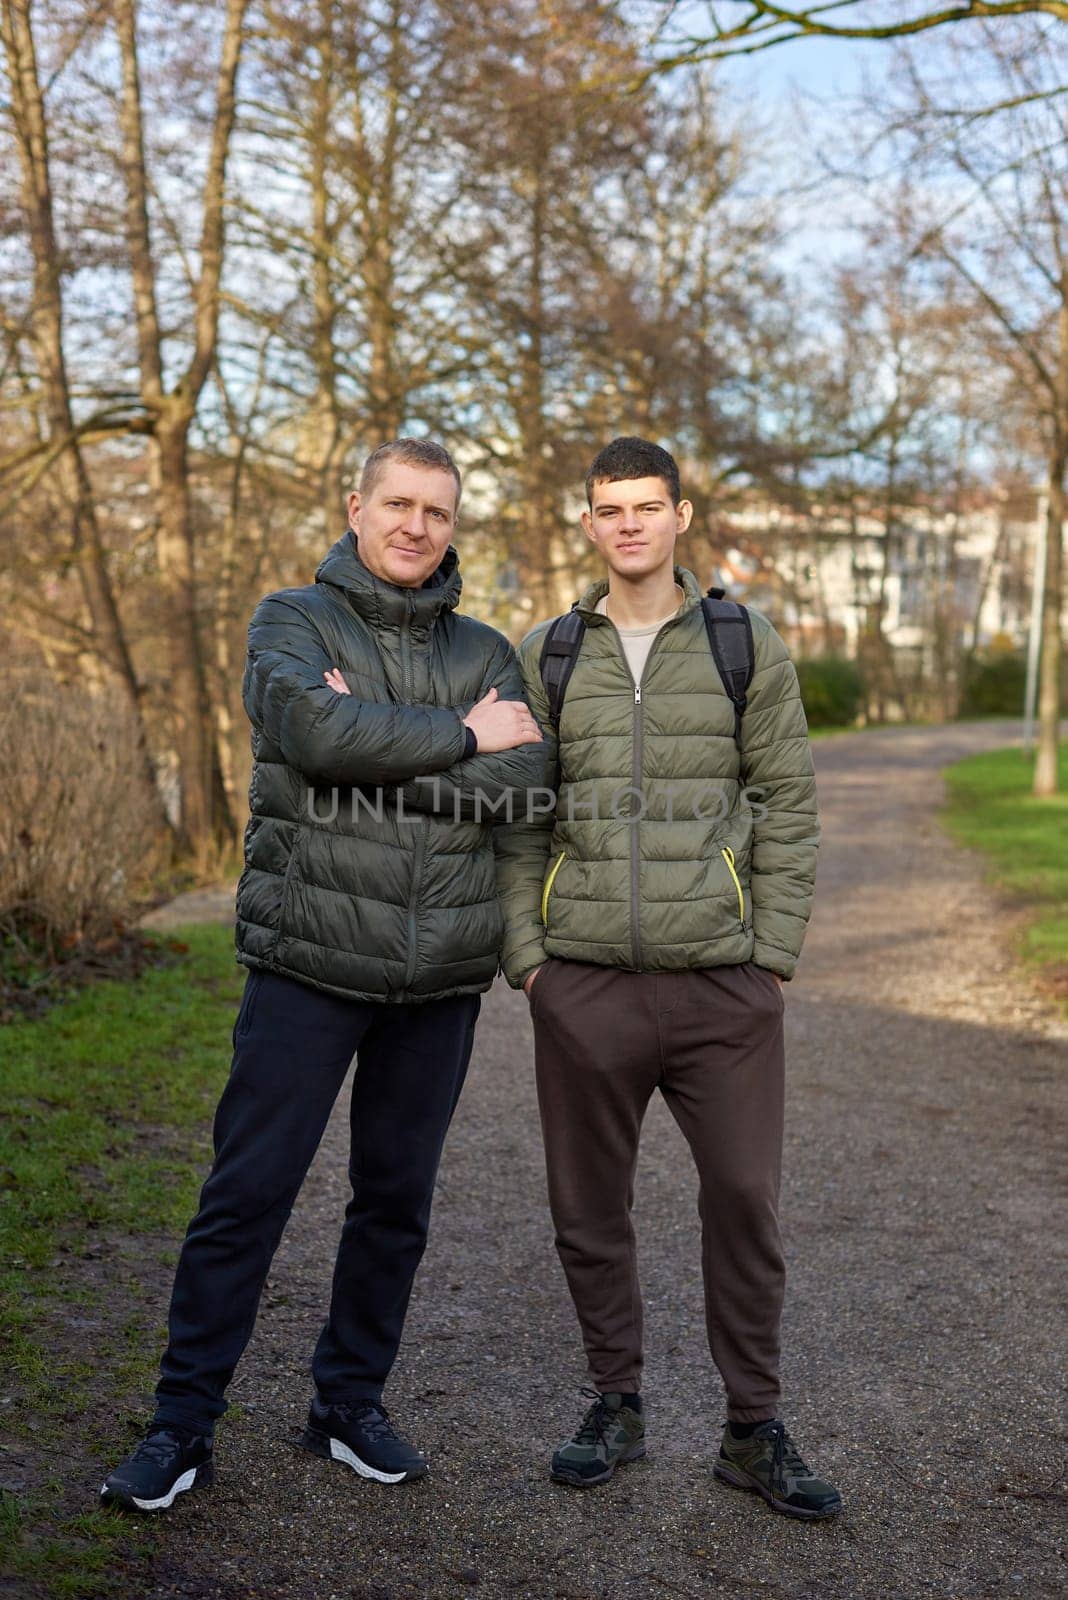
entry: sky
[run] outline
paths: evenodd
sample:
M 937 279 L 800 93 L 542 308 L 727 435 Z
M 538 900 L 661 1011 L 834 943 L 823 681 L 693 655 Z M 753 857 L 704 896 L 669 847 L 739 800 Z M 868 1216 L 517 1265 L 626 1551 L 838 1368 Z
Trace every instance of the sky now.
M 752 106 L 755 117 L 770 124 L 777 148 L 765 167 L 769 184 L 790 193 L 811 179 L 818 168 L 813 158 L 814 146 L 833 157 L 839 133 L 863 89 L 865 74 L 878 75 L 883 61 L 888 71 L 893 47 L 877 41 L 864 42 L 803 38 L 721 64 L 720 77 L 734 105 Z M 800 271 L 852 250 L 856 200 L 821 183 L 815 193 L 785 202 L 782 215 L 789 224 L 789 241 L 782 255 L 783 265 Z
M 784 99 L 797 90 L 831 100 L 857 91 L 864 66 L 876 72 L 880 55 L 888 56 L 892 47 L 879 41 L 863 42 L 808 38 L 795 40 L 748 57 L 739 57 L 725 69 L 731 76 L 750 81 L 758 91 Z

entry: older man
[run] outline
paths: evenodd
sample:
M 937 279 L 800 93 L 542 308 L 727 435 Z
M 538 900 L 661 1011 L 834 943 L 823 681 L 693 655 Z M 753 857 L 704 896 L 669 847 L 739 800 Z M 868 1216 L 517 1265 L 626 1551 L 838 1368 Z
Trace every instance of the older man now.
M 497 631 L 455 611 L 462 585 L 452 541 L 462 485 L 449 453 L 430 441 L 398 440 L 373 452 L 348 503 L 349 527 L 318 568 L 315 584 L 267 596 L 252 619 L 244 691 L 255 756 L 237 926 L 238 959 L 250 969 L 234 1031 L 234 1062 L 215 1121 L 215 1161 L 178 1262 L 154 1419 L 139 1447 L 105 1480 L 102 1497 L 130 1509 L 159 1510 L 212 1477 L 212 1435 L 228 1383 L 249 1338 L 272 1257 L 354 1054 L 349 1201 L 335 1264 L 330 1310 L 311 1363 L 316 1386 L 303 1443 L 367 1477 L 391 1484 L 422 1475 L 428 1464 L 394 1429 L 381 1403 L 426 1237 L 438 1159 L 466 1073 L 480 998 L 496 975 L 502 930 L 490 835 L 500 801 L 543 781 L 545 746 L 525 702 L 514 651 Z

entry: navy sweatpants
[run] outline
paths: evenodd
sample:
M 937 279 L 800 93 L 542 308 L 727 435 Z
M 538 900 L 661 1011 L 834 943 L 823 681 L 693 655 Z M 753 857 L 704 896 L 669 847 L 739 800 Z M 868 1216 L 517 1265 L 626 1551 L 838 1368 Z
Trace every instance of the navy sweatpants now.
M 214 1124 L 215 1161 L 181 1251 L 169 1314 L 169 1341 L 161 1363 L 156 1420 L 185 1423 L 208 1433 L 225 1409 L 224 1393 L 252 1331 L 270 1264 L 354 1054 L 349 1175 L 352 1187 L 335 1264 L 329 1315 L 311 1363 L 317 1391 L 328 1402 L 379 1398 L 397 1352 L 414 1277 L 425 1247 L 435 1180 L 443 1143 L 468 1068 L 480 999 L 470 994 L 406 1006 L 341 999 L 286 978 L 256 970 L 249 973 L 234 1032 L 234 1059 Z

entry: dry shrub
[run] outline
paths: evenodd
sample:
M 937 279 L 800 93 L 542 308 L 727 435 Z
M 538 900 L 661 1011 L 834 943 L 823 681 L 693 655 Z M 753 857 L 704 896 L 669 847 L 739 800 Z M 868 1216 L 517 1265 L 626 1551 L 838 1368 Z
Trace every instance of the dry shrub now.
M 7 679 L 0 686 L 0 921 L 10 929 L 27 929 L 50 950 L 68 949 L 114 932 L 127 917 L 137 891 L 155 866 L 159 841 L 132 721 L 126 708 L 107 696 L 68 686 L 57 686 L 40 677 Z

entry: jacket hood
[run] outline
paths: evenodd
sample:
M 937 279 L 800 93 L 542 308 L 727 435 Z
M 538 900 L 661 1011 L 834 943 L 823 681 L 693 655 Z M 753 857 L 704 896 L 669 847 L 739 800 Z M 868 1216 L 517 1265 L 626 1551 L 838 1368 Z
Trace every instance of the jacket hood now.
M 357 536 L 347 528 L 321 562 L 315 573 L 315 581 L 330 584 L 345 591 L 355 610 L 373 627 L 397 628 L 406 617 L 414 630 L 429 629 L 443 611 L 454 609 L 458 603 L 462 588 L 458 554 L 451 544 L 438 567 L 420 587 L 414 589 L 390 583 L 372 574 L 360 558 Z
M 601 578 L 594 582 L 585 592 L 577 603 L 576 608 L 587 622 L 599 624 L 609 620 L 596 612 L 596 607 L 601 598 L 609 592 L 609 579 Z M 687 569 L 676 566 L 673 571 L 675 581 L 684 591 L 684 601 L 680 612 L 681 616 L 702 602 L 703 592 L 693 574 Z

